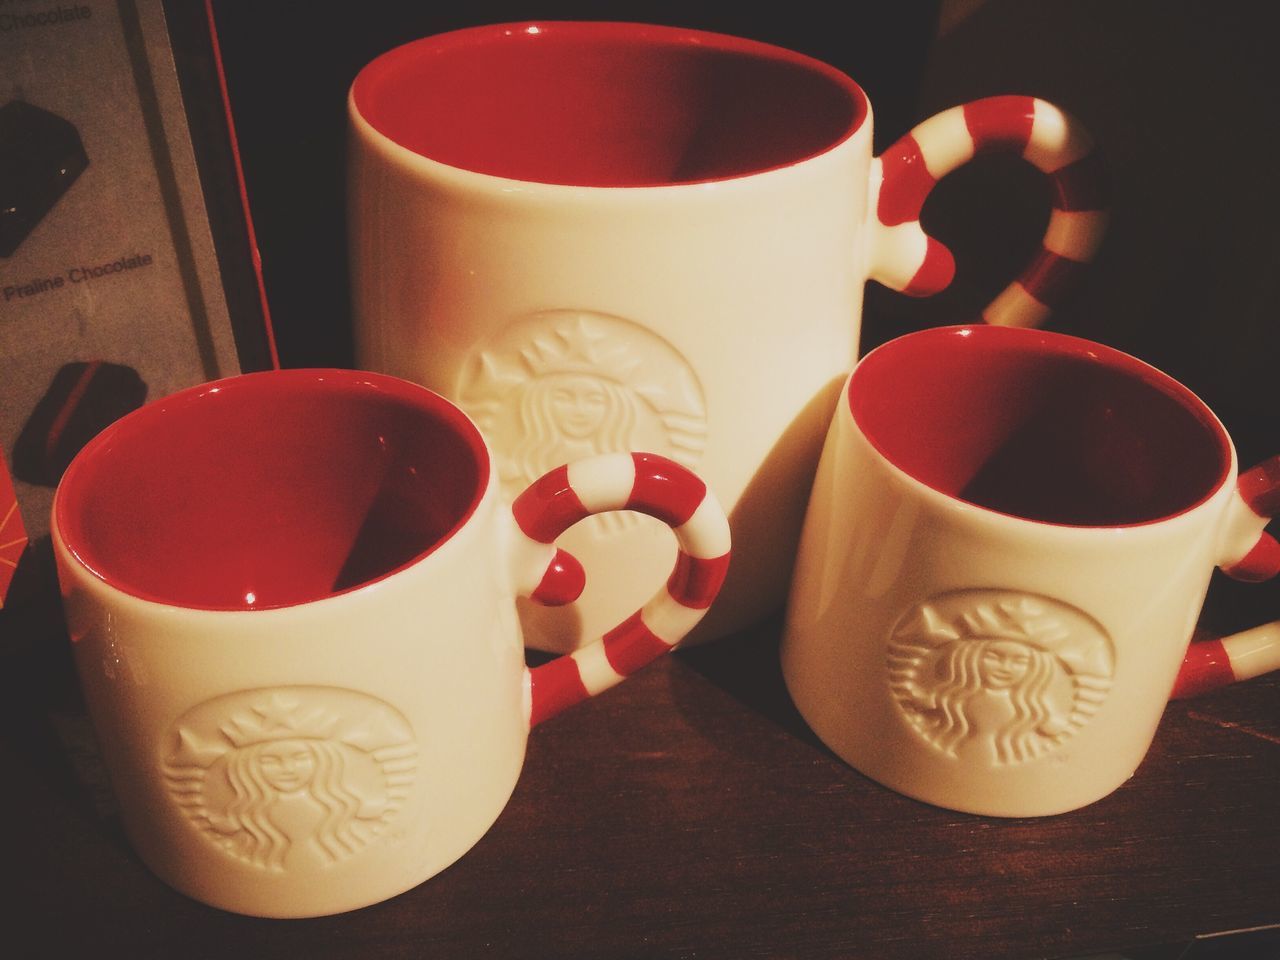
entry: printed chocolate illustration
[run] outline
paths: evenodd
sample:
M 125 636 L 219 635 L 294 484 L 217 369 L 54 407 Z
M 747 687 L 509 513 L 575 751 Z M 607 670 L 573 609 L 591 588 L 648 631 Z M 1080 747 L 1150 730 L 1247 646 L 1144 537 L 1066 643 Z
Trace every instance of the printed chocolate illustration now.
M 964 756 L 1001 765 L 1024 763 L 1060 746 L 1094 715 L 1108 693 L 1114 672 L 1114 645 L 1102 627 L 1085 613 L 1049 598 L 998 590 L 959 590 L 935 597 L 914 607 L 895 627 L 887 650 L 890 688 L 909 725 L 925 740 L 948 756 Z
M 103 429 L 125 414 L 143 405 L 147 395 L 147 386 L 136 371 L 127 366 L 101 361 L 67 363 L 60 368 L 16 440 L 13 451 L 13 476 L 28 483 L 54 487 L 78 451 Z
M 171 751 L 162 762 L 172 798 L 211 842 L 250 866 L 268 872 L 323 868 L 357 854 L 382 832 L 406 800 L 417 778 L 417 743 L 407 721 L 391 706 L 355 691 L 320 687 L 289 687 L 277 689 L 245 691 L 216 698 L 187 711 L 175 726 Z
M 11 257 L 87 166 L 89 161 L 76 128 L 69 121 L 21 100 L 11 100 L 0 108 L 0 256 Z

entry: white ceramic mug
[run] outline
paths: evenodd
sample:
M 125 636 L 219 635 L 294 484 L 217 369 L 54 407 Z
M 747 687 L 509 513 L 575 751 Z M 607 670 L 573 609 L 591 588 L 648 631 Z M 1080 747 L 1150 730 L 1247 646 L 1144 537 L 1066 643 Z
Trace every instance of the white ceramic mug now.
M 830 428 L 806 517 L 781 651 L 785 681 L 800 712 L 821 739 L 852 766 L 901 793 L 947 808 L 1003 816 L 1046 815 L 1077 808 L 1109 794 L 1134 772 L 1147 750 L 1175 683 L 1215 567 L 1243 579 L 1265 579 L 1280 570 L 1280 549 L 1263 528 L 1280 506 L 1280 457 L 1238 476 L 1234 449 L 1221 423 L 1189 389 L 1120 351 L 1065 335 L 1025 329 L 978 326 L 933 329 L 901 337 L 870 352 L 851 374 Z M 1180 695 L 1280 667 L 1280 623 L 1195 646 L 1181 671 Z
M 728 524 L 699 479 L 665 458 L 613 453 L 560 467 L 506 505 L 481 434 L 458 408 L 420 386 L 382 375 L 336 370 L 255 373 L 192 388 L 139 409 L 105 430 L 74 459 L 54 496 L 53 537 L 76 664 L 127 833 L 144 862 L 167 883 L 205 903 L 250 915 L 296 918 L 350 910 L 393 896 L 431 877 L 467 851 L 498 817 L 518 780 L 529 726 L 613 685 L 675 644 L 710 604 L 728 561 Z M 553 544 L 561 530 L 593 513 L 642 510 L 674 529 L 681 557 L 668 583 L 642 609 L 593 645 L 528 670 L 514 601 L 519 594 L 550 604 L 573 599 L 582 584 L 582 567 Z
M 987 321 L 1037 324 L 1095 250 L 1104 222 L 1090 139 L 1054 105 L 1028 97 L 994 97 L 942 112 L 874 158 L 871 107 L 857 83 L 827 64 L 768 44 L 697 31 L 641 24 L 552 22 L 479 27 L 428 38 L 391 50 L 362 69 L 350 90 L 349 227 L 357 365 L 419 381 L 461 404 L 489 438 L 511 495 L 551 465 L 584 453 L 636 447 L 662 453 L 700 472 L 730 510 L 736 558 L 721 598 L 690 641 L 724 635 L 781 606 L 808 490 L 838 386 L 856 358 L 864 283 L 870 278 L 917 296 L 936 292 L 952 277 L 952 258 L 918 223 L 919 211 L 935 181 L 980 152 L 1018 153 L 1048 175 L 1054 206 L 1043 247 L 1029 269 L 985 312 Z M 595 578 L 578 603 L 554 610 L 525 610 L 529 643 L 554 651 L 574 647 L 640 600 L 631 575 Z M 626 557 L 628 570 L 658 572 L 669 567 L 671 547 L 658 525 L 612 517 L 573 531 L 565 544 L 583 557 Z

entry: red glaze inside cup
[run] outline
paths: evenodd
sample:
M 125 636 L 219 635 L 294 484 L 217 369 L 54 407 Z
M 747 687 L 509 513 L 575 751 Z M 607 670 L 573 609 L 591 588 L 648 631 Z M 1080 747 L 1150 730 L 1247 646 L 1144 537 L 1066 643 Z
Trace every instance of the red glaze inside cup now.
M 1114 526 L 1148 523 L 1186 511 L 1210 496 L 1228 477 L 1232 460 L 1230 442 L 1220 423 L 1198 398 L 1178 382 L 1127 354 L 1081 339 L 1044 331 L 987 326 L 935 328 L 897 338 L 866 355 L 850 379 L 847 400 L 856 424 L 879 452 L 907 474 L 937 490 L 985 508 L 1028 519 L 1065 525 Z
M 343 370 L 289 370 L 246 375 L 192 388 L 146 405 L 105 430 L 82 450 L 61 479 L 54 507 L 56 528 L 74 556 L 103 581 L 138 597 L 179 606 L 223 610 L 277 608 L 318 599 L 384 577 L 434 549 L 470 518 L 486 488 L 490 463 L 478 431 L 458 409 L 425 389 L 391 377 Z
M 355 79 L 352 98 L 360 115 L 387 138 L 423 156 L 470 171 L 519 180 L 587 186 L 648 186 L 724 179 L 792 164 L 826 150 L 855 133 L 868 114 L 866 96 L 852 80 L 830 66 L 779 47 L 723 35 L 669 27 L 621 23 L 549 22 L 478 27 L 430 37 L 393 49 L 368 64 Z

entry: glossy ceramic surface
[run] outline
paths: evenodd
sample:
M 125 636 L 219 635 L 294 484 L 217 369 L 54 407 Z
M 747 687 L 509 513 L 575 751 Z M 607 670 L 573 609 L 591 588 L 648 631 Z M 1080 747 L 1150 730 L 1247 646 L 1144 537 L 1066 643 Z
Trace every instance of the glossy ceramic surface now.
M 111 587 L 143 599 L 192 608 L 234 610 L 291 606 L 322 599 L 386 576 L 434 550 L 470 518 L 489 483 L 489 459 L 478 431 L 458 409 L 401 380 L 342 372 L 289 370 L 205 384 L 148 405 L 116 427 L 68 470 L 57 518 L 62 539 L 81 565 L 99 574 Z
M 1059 334 L 980 325 L 910 334 L 873 351 L 855 368 L 833 420 L 806 517 L 782 647 L 783 673 L 796 704 L 816 733 L 852 766 L 902 793 L 953 809 L 1004 816 L 1050 815 L 1091 803 L 1123 784 L 1144 756 L 1177 679 L 1180 694 L 1280 667 L 1280 627 L 1273 625 L 1200 648 L 1181 667 L 1213 569 L 1256 580 L 1280 571 L 1277 547 L 1263 530 L 1276 505 L 1277 460 L 1252 469 L 1237 481 L 1234 449 L 1220 423 L 1194 395 L 1159 371 L 1115 350 Z
M 720 599 L 691 640 L 726 635 L 781 606 L 814 468 L 839 386 L 856 357 L 863 288 L 869 277 L 916 296 L 944 288 L 951 275 L 951 255 L 919 227 L 919 211 L 935 180 L 977 155 L 995 150 L 1020 154 L 1050 178 L 1053 207 L 1048 233 L 1031 267 L 992 305 L 987 318 L 1000 323 L 1038 323 L 1093 253 L 1105 222 L 1089 136 L 1055 106 L 1029 97 L 1000 97 L 947 110 L 874 159 L 871 108 L 857 83 L 828 65 L 779 47 L 703 32 L 645 25 L 550 22 L 481 27 L 424 39 L 389 52 L 362 70 L 351 90 L 349 212 L 357 363 L 429 385 L 457 401 L 477 420 L 495 452 L 505 494 L 511 496 L 547 468 L 575 456 L 637 447 L 660 453 L 701 472 L 730 509 L 736 557 Z M 580 601 L 557 610 L 522 608 L 530 645 L 553 650 L 572 649 L 640 601 L 639 583 L 669 567 L 674 546 L 659 525 L 617 518 L 571 530 L 566 542 L 593 574 Z M 610 561 L 624 556 L 632 577 Z
M 853 134 L 869 116 L 865 94 L 842 73 L 798 54 L 745 39 L 641 24 L 549 22 L 473 28 L 411 42 L 376 59 L 357 76 L 352 89 L 352 102 L 365 120 L 387 138 L 411 152 L 457 168 L 512 180 L 589 187 L 640 187 L 724 180 L 789 165 L 820 153 Z
M 274 917 L 314 916 L 354 909 L 400 893 L 444 869 L 479 840 L 504 807 L 521 769 L 529 726 L 613 685 L 675 645 L 710 606 L 728 565 L 728 521 L 700 480 L 665 457 L 623 453 L 580 460 L 546 475 L 508 506 L 501 500 L 489 453 L 476 427 L 451 403 L 417 385 L 379 374 L 316 370 L 251 374 L 182 391 L 119 420 L 84 449 L 62 479 L 52 511 L 54 543 L 77 668 L 127 832 L 143 861 L 166 882 L 195 898 L 227 910 Z M 603 511 L 640 511 L 673 528 L 679 552 L 671 575 L 644 606 L 596 642 L 531 670 L 526 668 L 515 597 L 547 603 L 571 602 L 584 585 L 582 567 L 554 541 L 568 525 Z

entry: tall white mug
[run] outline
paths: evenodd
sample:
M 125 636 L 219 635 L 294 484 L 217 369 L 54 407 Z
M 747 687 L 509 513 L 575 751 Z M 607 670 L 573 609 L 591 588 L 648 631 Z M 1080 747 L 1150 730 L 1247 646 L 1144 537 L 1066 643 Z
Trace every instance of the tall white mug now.
M 1036 325 L 1094 251 L 1104 224 L 1090 138 L 1062 110 L 1032 97 L 995 97 L 945 111 L 922 124 L 878 158 L 872 156 L 872 111 L 855 81 L 825 63 L 767 44 L 704 32 L 640 24 L 551 22 L 486 26 L 430 37 L 390 50 L 360 71 L 350 91 L 349 230 L 357 365 L 418 381 L 455 400 L 475 418 L 490 441 L 509 497 L 553 464 L 587 453 L 647 448 L 700 471 L 729 508 L 736 554 L 725 591 L 691 640 L 725 635 L 782 605 L 807 493 L 837 389 L 857 355 L 863 289 L 869 277 L 914 296 L 945 288 L 952 274 L 951 254 L 919 227 L 919 211 L 935 181 L 980 152 L 1021 154 L 1050 178 L 1054 208 L 1042 248 L 1027 271 L 986 310 L 987 321 Z M 524 608 L 530 644 L 555 651 L 574 647 L 642 600 L 634 577 L 594 579 L 578 603 L 552 610 Z M 660 525 L 614 516 L 570 532 L 567 545 L 583 557 L 625 557 L 628 570 L 658 572 L 668 567 L 675 547 Z
M 503 810 L 520 774 L 529 727 L 618 682 L 673 646 L 709 606 L 728 562 L 728 524 L 702 481 L 669 460 L 645 454 L 606 454 L 557 468 L 508 504 L 499 497 L 491 456 L 478 430 L 455 405 L 418 385 L 384 375 L 340 370 L 292 370 L 251 374 L 207 384 L 155 401 L 112 425 L 83 449 L 60 480 L 53 507 L 53 538 L 76 666 L 127 833 L 140 858 L 162 879 L 193 898 L 227 910 L 270 917 L 314 916 L 355 909 L 401 893 L 440 872 L 477 842 Z M 516 595 L 554 604 L 577 596 L 584 570 L 553 542 L 562 530 L 588 515 L 611 510 L 641 510 L 675 529 L 681 559 L 648 603 L 593 644 L 528 670 L 515 605 Z
M 928 330 L 898 338 L 872 351 L 855 368 L 834 414 L 806 516 L 781 650 L 785 682 L 806 722 L 835 753 L 864 773 L 899 792 L 944 807 L 994 816 L 1050 815 L 1086 805 L 1114 791 L 1133 773 L 1147 752 L 1168 700 L 1280 667 L 1280 622 L 1188 647 L 1215 567 L 1243 580 L 1263 580 L 1280 571 L 1280 547 L 1263 529 L 1280 508 L 1280 457 L 1237 475 L 1236 454 L 1223 426 L 1190 390 L 1133 357 L 1087 340 L 1036 330 L 974 326 Z

